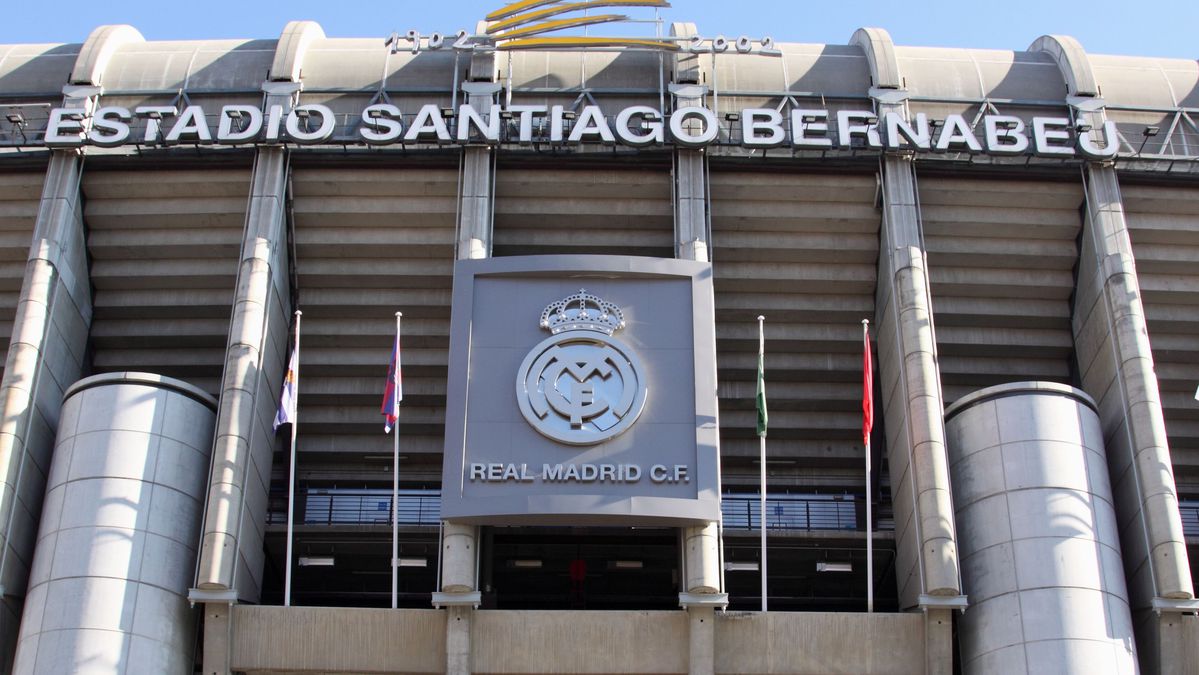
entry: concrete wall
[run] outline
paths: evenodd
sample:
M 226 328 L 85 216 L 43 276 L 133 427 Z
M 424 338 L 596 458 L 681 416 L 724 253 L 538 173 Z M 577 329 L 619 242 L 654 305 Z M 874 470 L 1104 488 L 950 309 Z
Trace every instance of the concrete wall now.
M 836 613 L 806 612 L 802 613 L 730 613 L 717 615 L 716 636 L 716 672 L 731 673 L 892 674 L 923 672 L 926 645 L 923 615 L 918 613 L 891 614 Z
M 1159 618 L 1158 632 L 1161 638 L 1160 669 L 1161 675 L 1188 675 L 1199 671 L 1199 616 L 1173 613 L 1164 613 Z
M 234 607 L 232 669 L 250 674 L 272 672 L 337 673 L 409 673 L 442 672 L 445 667 L 445 612 L 434 610 L 386 610 L 339 608 Z M 498 673 L 680 673 L 688 671 L 688 615 L 681 611 L 623 611 L 603 612 L 480 610 L 474 614 L 471 639 L 473 672 Z M 715 631 L 716 673 L 804 673 L 905 674 L 923 671 L 925 658 L 924 617 L 918 614 L 802 613 L 717 613 Z
M 686 672 L 688 659 L 688 615 L 684 612 L 640 611 L 594 612 L 497 610 L 475 612 L 472 637 L 473 667 L 476 672 L 513 673 L 602 673 L 606 672 L 659 673 Z
M 232 669 L 252 674 L 262 672 L 439 673 L 445 670 L 445 612 L 434 610 L 399 610 L 349 608 L 281 607 L 240 605 L 233 608 L 233 640 Z
M 63 405 L 16 656 L 15 673 L 192 673 L 196 617 L 186 598 L 194 566 L 205 474 L 217 401 L 187 384 L 148 374 L 125 373 L 93 376 L 71 386 Z

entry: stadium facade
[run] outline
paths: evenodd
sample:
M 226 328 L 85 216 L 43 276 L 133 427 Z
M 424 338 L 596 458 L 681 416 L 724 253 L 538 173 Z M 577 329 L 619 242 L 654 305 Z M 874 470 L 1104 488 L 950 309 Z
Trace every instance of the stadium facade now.
M 671 25 L 672 44 L 504 50 L 480 35 L 342 39 L 304 21 L 288 23 L 278 39 L 148 42 L 131 26 L 100 26 L 81 44 L 0 46 L 0 297 L 6 341 L 0 443 L 4 665 L 13 672 L 344 673 L 434 672 L 1189 673 L 1199 671 L 1199 630 L 1188 531 L 1199 521 L 1199 62 L 1089 54 L 1071 37 L 1043 36 L 1021 51 L 898 47 L 883 29 L 862 28 L 844 46 L 702 36 L 692 24 Z M 296 461 L 289 462 L 287 434 L 272 431 L 298 310 L 302 316 Z M 378 409 L 399 310 L 403 315 L 398 465 Z M 755 400 L 759 315 L 764 315 L 769 412 L 766 510 L 760 509 Z M 862 442 L 862 319 L 870 319 L 877 418 L 869 445 Z M 288 481 L 296 487 L 294 538 L 288 539 Z M 760 560 L 756 531 L 766 518 L 769 557 Z

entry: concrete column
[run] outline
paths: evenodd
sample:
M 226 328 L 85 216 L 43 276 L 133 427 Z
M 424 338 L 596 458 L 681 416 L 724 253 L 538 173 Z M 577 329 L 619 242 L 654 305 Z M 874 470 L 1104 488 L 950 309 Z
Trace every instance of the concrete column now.
M 441 560 L 441 586 L 433 596 L 433 605 L 447 608 L 446 639 L 446 672 L 455 675 L 468 675 L 472 670 L 472 651 L 471 630 L 474 612 L 482 600 L 478 586 L 479 526 L 443 521 Z M 494 223 L 494 147 L 484 145 L 469 145 L 463 149 L 463 157 L 459 211 L 457 258 L 461 260 L 491 257 Z M 494 53 L 479 53 L 471 56 L 467 82 L 462 83 L 462 90 L 469 104 L 478 111 L 487 114 L 501 89 L 497 76 Z
M 260 590 L 262 531 L 274 441 L 270 425 L 285 358 L 280 342 L 285 342 L 290 303 L 286 283 L 286 239 L 284 209 L 287 168 L 283 148 L 260 148 L 256 163 L 226 355 L 198 574 L 196 588 L 203 590 L 237 590 L 239 598 L 256 601 Z
M 470 593 L 476 590 L 476 562 L 478 554 L 478 527 L 446 521 L 443 527 L 441 592 L 453 594 Z
M 477 589 L 478 527 L 444 521 L 441 557 L 441 586 L 432 598 L 434 606 L 447 608 L 446 635 L 446 672 L 456 675 L 468 675 L 472 670 L 471 628 L 474 610 L 481 603 L 481 595 Z
M 679 603 L 687 610 L 689 617 L 689 672 L 693 675 L 712 674 L 715 666 L 715 607 L 727 607 L 727 595 L 724 591 L 723 572 L 720 568 L 720 531 L 717 523 L 712 522 L 683 528 L 683 586 Z M 710 262 L 708 215 L 707 155 L 700 149 L 679 148 L 675 150 L 673 159 L 675 256 L 680 259 Z M 674 59 L 669 88 L 674 109 L 689 106 L 704 106 L 708 88 L 702 84 L 701 62 L 694 54 L 679 54 Z M 674 23 L 671 27 L 671 37 L 683 38 L 697 34 L 693 23 Z
M 909 159 L 888 156 L 883 163 L 884 204 L 875 318 L 890 471 L 896 520 L 900 604 L 907 609 L 922 604 L 921 595 L 955 596 L 960 594 L 957 547 L 942 418 L 943 405 L 930 300 L 927 264 L 915 204 L 914 173 Z
M 1167 645 L 1162 641 L 1158 612 L 1195 611 L 1199 606 L 1195 601 L 1158 386 L 1137 275 L 1115 167 L 1107 160 L 1090 160 L 1084 167 L 1086 210 L 1072 320 L 1076 353 L 1083 389 L 1099 402 L 1099 414 L 1108 451 L 1109 476 L 1112 482 L 1141 665 L 1148 672 L 1156 671 Z M 1091 127 L 1085 134 L 1101 144 L 1108 139 L 1099 137 L 1105 121 L 1104 104 L 1086 52 L 1074 37 L 1042 36 L 1028 48 L 1052 55 L 1061 70 L 1075 121 Z
M 474 611 L 471 606 L 449 606 L 447 610 L 446 639 L 446 674 L 451 675 L 469 675 L 472 671 L 471 646 L 471 627 Z
M 0 393 L 3 419 L 0 423 L 0 565 L 0 672 L 11 668 L 37 528 L 54 437 L 65 389 L 82 375 L 92 310 L 83 219 L 79 194 L 82 163 L 79 149 L 52 150 L 13 326 Z M 101 26 L 93 31 L 81 49 L 64 90 L 63 106 L 90 113 L 101 90 L 103 72 L 117 49 L 126 43 L 142 41 L 142 36 L 130 26 Z
M 674 152 L 675 234 L 675 249 L 677 258 L 709 262 L 709 253 L 707 207 L 707 157 L 703 151 L 694 149 L 679 149 Z M 697 105 L 699 101 L 679 101 L 679 105 Z
M 1138 591 L 1152 592 L 1152 598 L 1192 599 L 1192 586 L 1159 393 L 1132 252 L 1114 168 L 1094 164 L 1087 169 L 1089 216 L 1083 238 L 1083 256 L 1078 284 L 1073 322 L 1084 388 L 1100 399 L 1104 430 L 1110 444 L 1109 460 L 1114 483 L 1126 485 L 1116 496 L 1123 528 L 1122 537 L 1139 551 L 1127 567 Z
M 460 219 L 458 235 L 458 259 L 478 259 L 490 257 L 492 244 L 493 202 L 492 184 L 494 176 L 492 169 L 493 151 L 491 147 L 469 146 L 463 149 L 462 192 L 460 203 Z
M 92 310 L 87 270 L 81 206 L 78 197 L 81 164 L 75 151 L 54 151 L 50 163 L 14 322 L 14 328 L 0 391 L 4 414 L 0 430 L 0 555 L 0 583 L 3 589 L 3 664 L 11 664 L 15 647 L 19 617 L 22 610 L 52 452 L 54 430 L 58 422 L 63 394 L 68 386 L 82 374 Z
M 481 602 L 481 594 L 477 589 L 478 527 L 444 521 L 443 526 L 441 558 L 441 587 L 433 595 L 432 601 L 435 607 L 445 607 L 447 611 L 446 634 L 446 672 L 455 675 L 468 675 L 472 670 L 472 654 L 471 633 L 474 611 Z
M 1157 630 L 1161 647 L 1158 668 L 1159 675 L 1190 675 L 1199 671 L 1199 615 L 1168 612 L 1155 617 L 1158 623 Z
M 673 160 L 675 252 L 677 258 L 706 262 L 710 260 L 708 234 L 708 211 L 707 156 L 702 149 L 679 148 L 675 150 Z M 695 54 L 681 54 L 674 57 L 674 70 L 669 88 L 675 109 L 690 106 L 704 106 L 709 87 L 702 84 L 701 62 Z M 671 29 L 671 37 L 684 38 L 697 34 L 695 25 L 690 23 L 673 23 Z
M 925 675 L 952 675 L 954 648 L 952 633 L 953 619 L 953 609 L 925 609 L 924 617 L 925 621 Z
M 709 523 L 705 525 L 684 528 L 684 538 L 685 592 L 691 594 L 718 594 L 722 592 L 721 578 L 719 566 L 719 531 L 716 523 Z
M 709 606 L 689 608 L 689 665 L 688 669 L 689 675 L 712 675 L 715 671 L 715 612 L 713 607 Z
M 880 174 L 883 203 L 875 323 L 896 526 L 897 572 L 901 607 L 907 609 L 958 596 L 961 592 L 943 419 L 944 400 L 941 391 L 925 250 L 916 194 L 916 175 L 910 155 L 890 152 L 883 157 Z M 891 111 L 906 116 L 907 96 L 889 35 L 883 29 L 871 28 L 857 31 L 850 42 L 866 51 L 874 85 L 870 91 L 880 117 Z
M 707 217 L 706 156 L 701 150 L 680 149 L 675 151 L 674 165 L 675 197 L 675 240 L 676 258 L 705 262 L 709 260 Z M 719 565 L 719 530 L 716 522 L 684 528 L 685 592 L 703 594 L 722 593 L 723 587 Z M 676 106 L 701 104 L 704 87 L 691 84 L 679 85 L 672 85 L 672 91 L 688 94 L 699 94 L 699 98 L 685 98 L 681 95 L 676 95 Z
M 230 671 L 229 665 L 232 659 L 232 637 L 233 633 L 232 602 L 207 602 L 202 604 L 204 620 L 204 637 L 202 645 L 202 674 L 207 675 L 229 675 Z
M 277 441 L 272 426 L 285 365 L 288 329 L 292 308 L 289 285 L 285 203 L 289 170 L 285 148 L 265 146 L 258 149 L 251 184 L 221 388 L 196 582 L 189 598 L 206 604 L 205 616 L 215 616 L 215 630 L 204 628 L 204 673 L 229 673 L 229 605 L 242 600 L 258 602 L 263 566 L 263 540 L 273 452 Z M 297 102 L 304 54 L 313 41 L 325 38 L 322 28 L 312 21 L 293 21 L 286 25 L 279 39 L 268 82 L 263 83 L 266 111 L 278 105 L 285 115 Z
M 679 148 L 674 151 L 674 220 L 676 257 L 683 259 L 708 261 L 707 172 L 707 158 L 702 149 Z M 674 109 L 692 106 L 704 106 L 709 87 L 701 83 L 703 78 L 699 60 L 696 55 L 685 54 L 674 56 L 674 70 L 669 88 Z M 670 30 L 673 38 L 686 38 L 696 34 L 695 24 L 675 22 Z
M 1114 168 L 1094 163 L 1086 168 L 1088 213 L 1084 229 L 1073 320 L 1074 337 L 1083 388 L 1097 399 L 1108 453 L 1109 472 L 1114 489 L 1118 523 L 1143 669 L 1155 671 L 1161 651 L 1167 648 L 1159 635 L 1157 611 L 1194 611 L 1196 607 L 1159 392 L 1137 277 Z
M 466 145 L 463 152 L 458 231 L 457 259 L 480 259 L 492 256 L 494 216 L 494 148 L 489 141 Z M 494 52 L 471 54 L 467 80 L 460 85 L 466 102 L 482 115 L 488 116 L 502 85 L 497 82 L 498 74 Z M 485 27 L 480 25 L 477 34 L 485 35 Z M 458 125 L 465 124 L 460 118 Z

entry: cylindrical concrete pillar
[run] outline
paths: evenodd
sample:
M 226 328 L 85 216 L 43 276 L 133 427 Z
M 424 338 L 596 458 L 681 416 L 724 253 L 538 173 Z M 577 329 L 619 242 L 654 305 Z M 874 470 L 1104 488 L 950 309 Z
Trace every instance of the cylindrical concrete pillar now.
M 684 530 L 684 562 L 686 570 L 684 591 L 694 594 L 714 594 L 720 592 L 719 543 L 719 531 L 716 523 L 709 523 L 705 525 L 689 527 Z
M 1137 672 L 1136 653 L 1102 433 L 1094 402 L 1082 391 L 1056 383 L 1024 382 L 988 388 L 962 398 L 945 412 L 964 589 L 971 602 L 960 627 L 963 673 L 1058 673 L 1129 674 Z
M 192 673 L 195 615 L 186 597 L 194 572 L 200 518 L 215 418 L 216 401 L 201 390 L 179 381 L 147 373 L 113 373 L 84 378 L 70 387 L 65 394 L 19 638 L 14 674 L 98 673 Z
M 447 593 L 466 593 L 476 591 L 477 526 L 448 522 L 444 522 L 441 591 Z

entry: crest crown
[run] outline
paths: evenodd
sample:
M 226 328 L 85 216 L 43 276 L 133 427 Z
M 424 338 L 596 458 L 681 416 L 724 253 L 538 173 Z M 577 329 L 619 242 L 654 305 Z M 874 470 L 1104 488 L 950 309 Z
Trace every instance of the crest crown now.
M 546 307 L 541 316 L 540 326 L 551 331 L 554 335 L 571 330 L 589 330 L 603 333 L 610 336 L 616 331 L 625 327 L 623 313 L 619 306 L 580 289 L 579 292 L 552 303 Z

